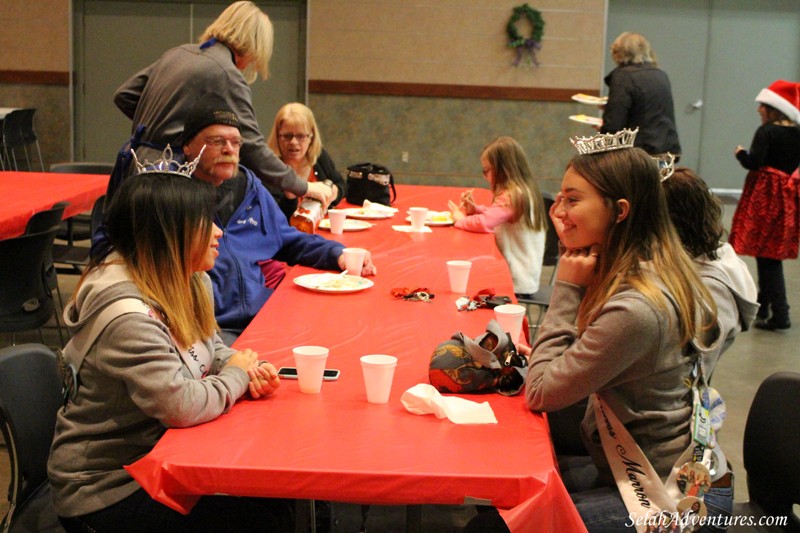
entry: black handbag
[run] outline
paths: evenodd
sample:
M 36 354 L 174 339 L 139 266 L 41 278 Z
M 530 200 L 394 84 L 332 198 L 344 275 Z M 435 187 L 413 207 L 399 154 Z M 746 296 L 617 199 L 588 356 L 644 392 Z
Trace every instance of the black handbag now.
M 363 205 L 364 200 L 385 205 L 389 205 L 396 200 L 396 193 L 393 176 L 387 168 L 381 165 L 364 162 L 348 166 L 347 171 L 347 191 L 346 198 L 349 203 L 356 205 Z

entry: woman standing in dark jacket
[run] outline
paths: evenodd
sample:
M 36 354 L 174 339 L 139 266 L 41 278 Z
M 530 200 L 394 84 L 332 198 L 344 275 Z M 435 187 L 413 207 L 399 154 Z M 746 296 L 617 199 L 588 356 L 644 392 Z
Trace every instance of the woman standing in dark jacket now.
M 737 253 L 756 257 L 758 276 L 758 301 L 761 305 L 755 327 L 769 330 L 790 328 L 789 311 L 782 265 L 782 260 L 798 258 L 798 238 L 800 234 L 800 181 L 792 175 L 800 163 L 800 83 L 779 80 L 761 91 L 756 99 L 762 124 L 755 132 L 749 152 L 742 146 L 736 146 L 735 156 L 742 166 L 749 170 L 737 208 L 733 218 L 729 241 Z
M 602 133 L 613 133 L 625 128 L 631 129 L 640 128 L 634 144 L 652 155 L 660 155 L 668 152 L 679 157 L 681 150 L 676 127 L 670 81 L 666 73 L 658 68 L 655 56 L 648 41 L 641 34 L 625 32 L 616 38 L 611 47 L 612 58 L 618 66 L 604 79 L 609 88 L 608 100 L 603 115 Z

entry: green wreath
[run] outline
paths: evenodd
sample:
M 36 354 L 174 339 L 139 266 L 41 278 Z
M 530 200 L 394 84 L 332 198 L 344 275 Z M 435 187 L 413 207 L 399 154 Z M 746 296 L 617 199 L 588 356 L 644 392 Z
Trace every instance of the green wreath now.
M 506 27 L 507 34 L 509 39 L 508 46 L 512 48 L 516 49 L 516 58 L 513 65 L 517 67 L 522 58 L 524 51 L 527 51 L 532 64 L 539 65 L 535 55 L 535 50 L 541 48 L 541 41 L 545 23 L 539 11 L 530 7 L 527 3 L 513 8 L 512 15 Z M 533 28 L 530 37 L 523 37 L 517 29 L 516 24 L 523 17 L 527 18 Z

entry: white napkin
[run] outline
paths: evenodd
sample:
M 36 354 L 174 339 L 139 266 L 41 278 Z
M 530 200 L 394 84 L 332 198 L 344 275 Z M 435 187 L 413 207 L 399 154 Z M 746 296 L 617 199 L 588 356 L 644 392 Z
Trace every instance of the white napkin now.
M 475 424 L 498 423 L 489 402 L 477 403 L 456 396 L 443 397 L 432 385 L 420 383 L 406 390 L 401 397 L 401 402 L 408 411 L 414 414 L 433 414 L 440 419 L 446 417 L 452 422 L 458 424 Z
M 393 225 L 392 227 L 395 231 L 411 233 L 411 232 L 428 233 L 432 232 L 431 228 L 427 226 L 423 226 L 423 228 L 419 230 L 414 230 L 411 225 Z
M 398 212 L 398 209 L 378 203 L 372 202 L 367 199 L 365 199 L 363 203 L 363 209 L 367 211 L 371 211 L 381 213 L 394 213 Z

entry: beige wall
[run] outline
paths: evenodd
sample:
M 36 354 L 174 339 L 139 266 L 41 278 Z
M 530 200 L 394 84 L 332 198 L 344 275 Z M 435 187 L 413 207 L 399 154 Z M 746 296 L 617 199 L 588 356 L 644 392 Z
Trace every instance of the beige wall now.
M 0 50 L 4 50 L 0 57 L 0 107 L 32 107 L 37 109 L 34 123 L 46 169 L 52 163 L 70 159 L 70 126 L 69 61 L 71 46 L 69 38 L 69 0 L 1 0 L 0 5 Z
M 0 34 L 0 71 L 13 70 L 51 71 L 68 72 L 70 47 L 68 23 L 69 19 L 69 0 L 3 0 L 0 4 L 0 20 L 3 30 Z
M 570 114 L 595 112 L 568 99 L 575 92 L 600 90 L 604 52 L 605 0 L 541 0 L 529 4 L 540 11 L 545 22 L 542 49 L 536 53 L 541 66 L 512 65 L 516 53 L 506 45 L 506 25 L 520 0 L 311 0 L 309 16 L 309 104 L 315 112 L 326 147 L 340 168 L 365 159 L 381 163 L 392 169 L 399 182 L 483 186 L 479 156 L 482 147 L 499 135 L 511 135 L 523 145 L 543 189 L 555 190 L 572 151 L 568 136 L 594 134 L 592 129 L 567 120 Z M 531 34 L 526 20 L 516 23 L 521 36 Z M 320 80 L 337 82 L 334 89 L 321 88 Z
M 605 0 L 539 0 L 530 4 L 540 11 L 545 22 L 542 47 L 537 56 L 541 64 L 540 68 L 512 67 L 515 52 L 507 46 L 506 27 L 514 7 L 521 4 L 521 0 L 439 0 L 435 2 L 414 0 L 312 0 L 310 4 L 309 27 L 309 79 L 447 84 L 510 87 L 573 88 L 597 87 L 600 79 L 604 47 Z M 529 22 L 521 19 L 516 26 L 521 36 L 530 36 Z
M 543 0 L 530 4 L 541 12 L 546 23 L 538 67 L 513 67 L 514 52 L 506 46 L 505 27 L 518 0 L 440 0 L 436 2 L 409 0 L 309 0 L 309 55 L 307 76 L 311 85 L 316 80 L 359 82 L 389 82 L 401 95 L 345 94 L 310 93 L 308 102 L 317 115 L 325 142 L 340 169 L 360 160 L 374 160 L 388 165 L 401 182 L 463 184 L 481 184 L 478 154 L 482 146 L 501 134 L 513 135 L 524 145 L 538 177 L 557 181 L 571 152 L 567 136 L 592 133 L 588 128 L 568 121 L 567 115 L 589 111 L 569 101 L 549 101 L 523 95 L 521 100 L 507 100 L 501 91 L 492 94 L 491 88 L 560 89 L 561 100 L 572 91 L 597 91 L 600 87 L 603 51 L 605 0 Z M 46 165 L 70 158 L 69 59 L 69 0 L 1 0 L 0 22 L 7 31 L 0 33 L 0 45 L 11 52 L 0 55 L 0 106 L 37 107 L 36 125 Z M 448 87 L 479 87 L 491 89 L 480 98 L 461 98 L 448 95 Z M 433 84 L 444 89 L 445 96 L 405 96 Z M 520 34 L 530 34 L 525 21 L 518 24 Z M 408 163 L 402 162 L 402 152 L 408 152 Z

